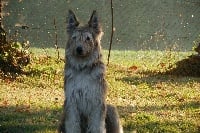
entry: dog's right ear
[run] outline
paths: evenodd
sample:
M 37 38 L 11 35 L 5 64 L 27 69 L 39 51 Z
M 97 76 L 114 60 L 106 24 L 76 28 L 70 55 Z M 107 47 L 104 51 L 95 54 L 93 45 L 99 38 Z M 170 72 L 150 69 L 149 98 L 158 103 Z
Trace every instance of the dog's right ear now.
M 98 14 L 97 16 L 97 12 L 95 9 L 92 13 L 92 14 L 88 23 L 90 28 L 91 26 L 96 32 L 100 32 L 101 31 L 101 27 L 99 21 Z
M 68 32 L 76 28 L 79 24 L 79 23 L 73 11 L 71 10 L 69 10 L 68 13 L 67 26 L 67 30 Z

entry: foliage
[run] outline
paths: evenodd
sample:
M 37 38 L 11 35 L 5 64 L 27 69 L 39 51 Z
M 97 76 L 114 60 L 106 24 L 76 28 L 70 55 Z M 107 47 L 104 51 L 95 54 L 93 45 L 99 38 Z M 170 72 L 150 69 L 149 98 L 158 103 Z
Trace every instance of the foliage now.
M 196 40 L 193 41 L 193 45 L 192 50 L 197 51 L 195 50 L 200 44 L 200 35 L 199 35 Z
M 167 74 L 182 76 L 191 76 L 200 77 L 200 68 L 199 70 L 200 66 L 200 34 L 199 37 L 194 41 L 193 42 L 194 45 L 192 49 L 194 51 L 198 53 L 196 54 L 197 53 L 188 56 L 186 57 L 181 60 L 174 62 L 174 63 L 167 66 L 168 70 L 164 73 Z M 175 58 L 167 57 L 169 61 L 167 62 L 171 62 L 172 58 L 173 59 Z
M 187 58 L 180 61 L 176 62 L 176 67 L 166 72 L 166 74 L 176 75 L 183 76 L 193 76 L 200 77 L 200 56 L 198 55 L 190 55 L 192 56 L 188 56 Z
M 10 41 L 3 44 L 1 44 L 0 49 L 0 65 L 1 63 L 0 70 L 4 73 L 2 74 L 8 75 L 10 73 L 17 74 L 21 73 L 23 68 L 30 62 L 30 54 L 28 50 L 29 46 L 29 43 L 24 43 L 22 44 L 19 42 Z

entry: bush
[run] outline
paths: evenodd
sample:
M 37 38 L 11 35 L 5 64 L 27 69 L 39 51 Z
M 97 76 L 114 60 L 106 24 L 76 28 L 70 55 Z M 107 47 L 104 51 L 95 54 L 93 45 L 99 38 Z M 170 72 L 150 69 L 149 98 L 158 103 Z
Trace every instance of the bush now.
M 29 42 L 23 43 L 13 41 L 7 42 L 5 38 L 6 38 L 6 36 L 5 32 L 1 27 L 0 33 L 1 31 L 0 38 L 0 65 L 0 71 L 4 73 L 5 74 L 12 73 L 16 73 L 18 74 L 22 72 L 23 67 L 30 63 L 30 59 L 29 48 Z
M 177 62 L 176 64 L 176 68 L 171 69 L 171 70 L 166 72 L 167 74 L 176 75 L 183 76 L 187 76 L 200 77 L 200 56 L 198 55 L 190 55 L 192 56 L 188 56 L 188 58 L 182 60 Z

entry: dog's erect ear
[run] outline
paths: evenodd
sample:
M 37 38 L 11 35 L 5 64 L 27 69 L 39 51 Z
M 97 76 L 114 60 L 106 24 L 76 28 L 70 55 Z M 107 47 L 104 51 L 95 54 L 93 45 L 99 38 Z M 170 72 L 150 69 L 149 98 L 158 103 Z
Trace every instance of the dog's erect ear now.
M 67 25 L 67 29 L 68 31 L 72 30 L 78 26 L 79 24 L 79 23 L 73 11 L 71 10 L 69 10 L 68 14 Z
M 101 28 L 100 27 L 99 19 L 96 11 L 94 10 L 92 14 L 88 23 L 90 28 L 91 26 L 95 31 L 99 32 Z

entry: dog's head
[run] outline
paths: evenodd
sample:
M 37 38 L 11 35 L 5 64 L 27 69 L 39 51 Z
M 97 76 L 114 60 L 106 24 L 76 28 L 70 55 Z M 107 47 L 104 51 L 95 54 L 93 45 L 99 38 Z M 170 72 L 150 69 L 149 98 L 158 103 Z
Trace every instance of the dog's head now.
M 74 11 L 69 10 L 67 28 L 67 32 L 69 36 L 68 44 L 67 45 L 67 49 L 70 49 L 70 53 L 71 51 L 74 57 L 75 56 L 78 58 L 85 58 L 91 55 L 95 48 L 99 47 L 102 33 L 102 30 L 100 25 L 96 10 L 95 12 L 94 10 L 87 24 L 83 26 L 79 26 L 79 22 L 74 13 L 72 12 Z

